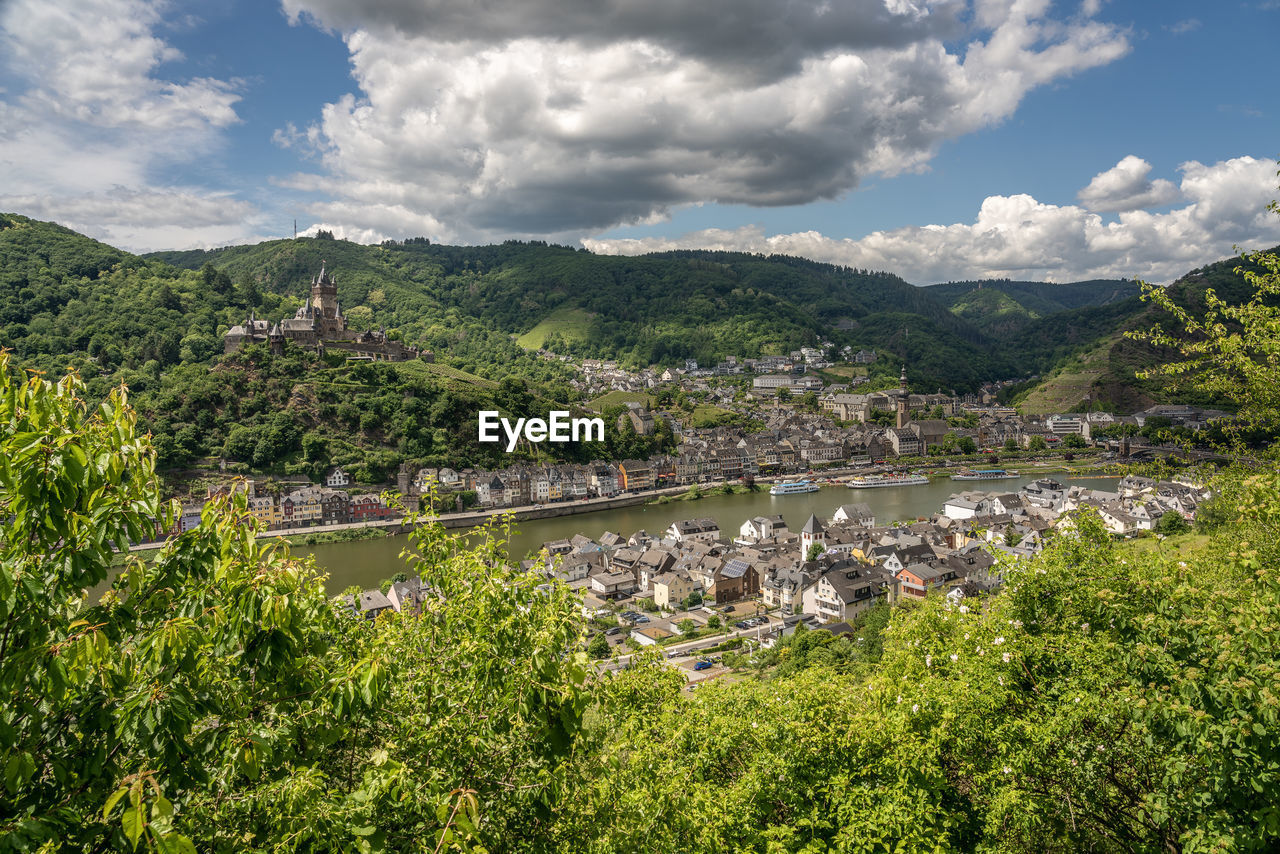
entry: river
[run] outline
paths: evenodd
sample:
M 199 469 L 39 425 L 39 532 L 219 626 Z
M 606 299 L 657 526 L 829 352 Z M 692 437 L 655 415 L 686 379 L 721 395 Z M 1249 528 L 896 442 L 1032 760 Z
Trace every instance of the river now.
M 990 492 L 1014 491 L 1044 475 L 1033 473 L 1019 478 L 992 482 L 956 482 L 940 477 L 925 485 L 854 490 L 843 486 L 825 486 L 815 493 L 771 497 L 764 488 L 758 493 L 705 497 L 696 501 L 677 501 L 662 505 L 640 505 L 579 515 L 520 522 L 507 550 L 517 560 L 540 548 L 543 542 L 571 537 L 580 532 L 595 539 L 608 530 L 626 537 L 642 529 L 656 535 L 676 520 L 708 516 L 719 522 L 724 539 L 736 537 L 743 521 L 758 515 L 782 514 L 792 530 L 798 531 L 813 513 L 825 522 L 841 504 L 863 502 L 869 505 L 879 524 L 928 516 L 940 511 L 943 503 L 955 492 L 974 490 Z M 353 584 L 367 589 L 406 568 L 398 555 L 407 544 L 407 536 L 401 536 L 293 547 L 294 554 L 313 554 L 318 565 L 329 574 L 326 588 L 334 594 Z M 1067 484 L 1114 490 L 1118 477 L 1069 477 L 1061 475 L 1049 475 Z

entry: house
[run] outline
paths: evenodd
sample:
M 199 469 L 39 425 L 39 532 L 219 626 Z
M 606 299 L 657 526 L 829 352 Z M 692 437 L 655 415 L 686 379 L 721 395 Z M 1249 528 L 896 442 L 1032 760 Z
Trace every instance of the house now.
M 337 488 L 349 486 L 351 482 L 350 476 L 341 468 L 337 467 L 332 470 L 325 478 L 325 486 L 331 488 Z
M 756 595 L 760 589 L 760 574 L 751 563 L 741 558 L 731 558 L 715 572 L 713 582 L 708 591 L 717 604 L 736 601 Z
M 619 598 L 633 592 L 636 588 L 636 579 L 629 572 L 610 572 L 592 576 L 590 580 L 590 588 L 596 595 L 609 599 Z
M 634 492 L 650 488 L 653 484 L 650 463 L 634 460 L 626 460 L 618 465 L 618 479 L 620 490 L 624 492 Z
M 666 572 L 655 577 L 652 581 L 652 590 L 654 603 L 661 608 L 670 608 L 681 602 L 694 592 L 701 589 L 687 574 L 679 572 Z
M 418 612 L 427 597 L 427 590 L 421 583 L 420 579 L 415 576 L 404 581 L 393 582 L 387 593 L 386 597 L 396 611 L 401 612 L 405 611 Z
M 956 568 L 943 564 L 933 566 L 922 563 L 912 563 L 898 572 L 896 577 L 900 596 L 905 597 L 924 598 L 929 592 L 940 589 L 945 590 L 962 583 L 964 579 Z
M 840 506 L 832 516 L 832 523 L 841 523 L 846 522 L 863 527 L 870 528 L 875 527 L 875 517 L 867 503 L 853 503 Z
M 740 528 L 740 535 L 739 540 L 751 542 L 771 538 L 787 532 L 787 526 L 783 518 L 779 513 L 771 516 L 757 516 L 744 522 Z
M 878 601 L 886 597 L 888 589 L 893 585 L 893 580 L 883 569 L 851 561 L 843 561 L 834 565 L 803 593 L 803 612 L 815 614 L 825 622 L 847 621 L 866 611 Z
M 360 594 L 358 605 L 359 612 L 369 620 L 375 620 L 377 616 L 388 611 L 395 610 L 394 606 L 387 596 L 377 590 L 367 590 Z
M 718 523 L 713 519 L 705 517 L 673 522 L 668 530 L 671 537 L 679 543 L 685 543 L 694 541 L 713 542 L 720 538 L 720 531 Z

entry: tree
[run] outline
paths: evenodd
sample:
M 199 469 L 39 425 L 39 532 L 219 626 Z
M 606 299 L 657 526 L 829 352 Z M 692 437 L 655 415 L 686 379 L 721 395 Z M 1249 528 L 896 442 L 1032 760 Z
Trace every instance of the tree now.
M 144 838 L 149 849 L 193 850 L 187 836 L 200 838 L 212 829 L 199 820 L 201 793 L 219 787 L 237 788 L 284 768 L 272 756 L 293 737 L 303 739 L 290 763 L 311 761 L 323 740 L 306 721 L 316 713 L 332 713 L 333 690 L 344 691 L 356 677 L 336 675 L 324 639 L 331 612 L 317 577 L 278 553 L 259 551 L 242 495 L 216 503 L 198 528 L 169 543 L 149 562 L 131 556 L 100 603 L 86 595 L 107 577 L 117 549 L 126 554 L 130 541 L 146 541 L 175 518 L 176 505 L 159 500 L 154 455 L 120 389 L 94 410 L 84 404 L 79 380 L 13 382 L 6 353 L 0 355 L 0 504 L 10 515 L 0 545 L 0 601 L 4 601 L 4 641 L 0 645 L 0 684 L 6 698 L 0 748 L 9 759 L 0 816 L 10 842 L 35 847 L 55 839 L 64 850 L 131 847 Z M 375 672 L 363 697 L 375 703 L 383 680 Z M 175 818 L 173 801 L 185 803 L 183 815 Z
M 777 400 L 781 403 L 787 403 L 792 399 L 792 394 L 790 390 L 786 388 L 779 388 L 777 394 Z
M 682 635 L 690 635 L 696 630 L 696 626 L 692 619 L 685 618 L 676 625 Z
M 589 643 L 587 649 L 588 654 L 594 659 L 601 659 L 607 657 L 610 652 L 610 646 L 604 632 L 596 634 Z
M 721 619 L 718 615 L 713 614 L 708 618 L 707 625 L 708 629 L 716 630 L 720 629 L 722 624 Z
M 1010 452 L 1018 450 L 1018 442 L 1013 436 L 1009 436 L 1005 441 L 1003 447 L 1005 451 L 1010 451 Z
M 1047 450 L 1047 441 L 1042 435 L 1033 435 L 1029 441 L 1029 450 L 1037 452 Z
M 967 435 L 959 438 L 958 443 L 958 448 L 961 453 L 968 454 L 974 454 L 977 450 L 976 443 L 972 437 Z
M 1165 288 L 1142 283 L 1142 297 L 1167 313 L 1178 329 L 1172 332 L 1158 325 L 1147 330 L 1127 333 L 1129 337 L 1157 346 L 1176 349 L 1181 358 L 1138 374 L 1143 379 L 1159 379 L 1176 389 L 1192 390 L 1238 403 L 1237 423 L 1229 429 L 1237 440 L 1244 431 L 1256 429 L 1274 431 L 1280 424 L 1280 290 L 1280 253 L 1257 252 L 1243 256 L 1241 266 L 1236 270 L 1253 290 L 1250 300 L 1236 305 L 1220 297 L 1212 287 L 1204 292 L 1204 315 L 1198 316 Z M 1267 209 L 1280 214 L 1275 201 Z
M 810 562 L 815 561 L 825 553 L 826 549 L 825 544 L 821 542 L 813 542 L 806 553 L 806 561 Z
M 1161 515 L 1155 526 L 1155 532 L 1168 536 L 1184 533 L 1190 530 L 1190 526 L 1181 514 L 1175 511 L 1168 511 Z
M 1063 436 L 1061 443 L 1061 448 L 1072 449 L 1078 449 L 1086 447 L 1087 443 L 1082 435 L 1075 433 L 1070 433 Z

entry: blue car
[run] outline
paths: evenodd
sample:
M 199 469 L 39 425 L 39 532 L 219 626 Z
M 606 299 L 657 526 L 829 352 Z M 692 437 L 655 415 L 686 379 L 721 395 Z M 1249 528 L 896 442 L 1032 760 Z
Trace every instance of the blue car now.
M 693 668 L 694 671 L 700 671 L 704 670 L 709 669 L 714 665 L 709 661 L 698 661 Z

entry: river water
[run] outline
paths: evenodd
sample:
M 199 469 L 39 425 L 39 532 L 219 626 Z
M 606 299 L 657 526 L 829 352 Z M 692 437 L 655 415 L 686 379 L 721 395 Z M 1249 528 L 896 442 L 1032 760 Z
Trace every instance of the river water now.
M 859 489 L 827 485 L 814 493 L 771 497 L 765 487 L 758 493 L 705 497 L 696 501 L 677 501 L 662 505 L 643 505 L 518 523 L 507 550 L 515 559 L 522 559 L 528 552 L 539 550 L 543 542 L 567 538 L 580 532 L 595 539 L 608 530 L 626 537 L 642 529 L 656 535 L 676 520 L 708 516 L 718 521 L 724 538 L 733 539 L 744 521 L 758 515 L 782 514 L 791 529 L 798 532 L 812 513 L 825 522 L 841 504 L 861 502 L 869 505 L 879 524 L 930 516 L 953 494 L 960 491 L 1011 492 L 1042 476 L 1024 468 L 1026 477 L 989 482 L 956 482 L 946 478 L 935 478 L 928 485 Z M 311 554 L 329 577 L 325 587 L 334 594 L 353 584 L 368 589 L 406 568 L 398 554 L 407 544 L 407 535 L 373 539 L 293 547 L 294 554 Z M 1049 475 L 1067 484 L 1110 490 L 1116 489 L 1117 477 L 1074 477 Z

